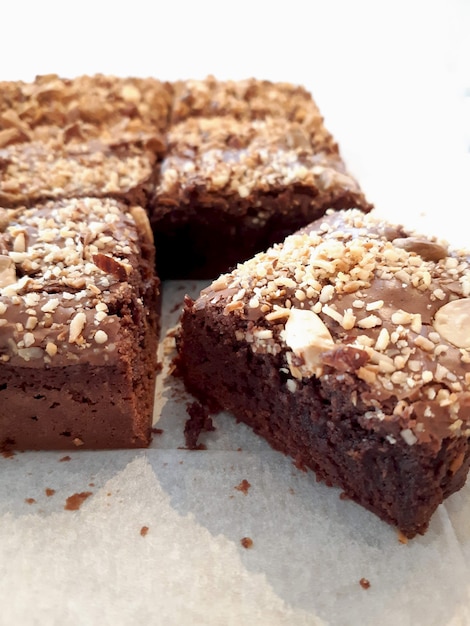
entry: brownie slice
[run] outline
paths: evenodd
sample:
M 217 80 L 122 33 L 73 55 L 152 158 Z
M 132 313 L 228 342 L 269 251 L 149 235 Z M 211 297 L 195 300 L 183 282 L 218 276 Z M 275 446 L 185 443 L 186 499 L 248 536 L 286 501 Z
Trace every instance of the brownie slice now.
M 137 206 L 129 208 L 113 199 L 85 198 L 50 202 L 31 208 L 0 209 L 0 449 L 128 448 L 148 446 L 150 439 L 153 409 L 159 315 L 158 310 L 158 283 L 154 271 L 154 251 L 152 237 L 145 210 Z
M 398 528 L 408 538 L 424 533 L 437 506 L 465 483 L 469 467 L 470 405 L 470 266 L 468 252 L 451 250 L 446 243 L 388 223 L 371 213 L 352 210 L 333 212 L 214 281 L 195 301 L 186 298 L 178 341 L 178 369 L 189 391 L 210 411 L 225 409 L 252 428 L 276 449 L 294 457 L 297 466 L 312 469 L 320 479 L 343 490 L 346 495 Z
M 156 239 L 158 268 L 162 277 L 185 278 L 212 278 L 270 245 L 322 215 L 329 208 L 338 209 L 356 207 L 368 212 L 371 208 L 356 180 L 347 171 L 336 145 L 322 125 L 292 121 L 283 117 L 267 117 L 263 119 L 238 119 L 229 115 L 210 117 L 192 117 L 171 127 L 167 137 L 168 150 L 162 164 L 149 216 Z

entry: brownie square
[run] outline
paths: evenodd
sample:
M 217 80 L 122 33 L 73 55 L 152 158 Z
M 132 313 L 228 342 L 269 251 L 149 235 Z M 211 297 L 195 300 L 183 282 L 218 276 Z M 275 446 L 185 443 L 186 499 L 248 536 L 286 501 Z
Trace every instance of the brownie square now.
M 275 448 L 293 457 L 297 466 L 313 470 L 319 479 L 342 489 L 346 495 L 396 527 L 408 538 L 424 533 L 438 504 L 465 484 L 470 462 L 469 440 L 470 432 L 470 265 L 468 252 L 451 250 L 445 242 L 409 231 L 373 215 L 354 210 L 333 212 L 214 281 L 195 301 L 186 298 L 178 341 L 178 370 L 190 392 L 211 412 L 225 409 L 254 429 Z
M 150 439 L 153 408 L 159 316 L 158 309 L 158 281 L 154 272 L 154 254 L 152 237 L 145 210 L 140 207 L 129 208 L 113 199 L 84 198 L 45 203 L 28 208 L 1 209 L 0 260 L 0 449 L 128 448 L 148 446 Z
M 267 117 L 263 119 L 236 119 L 232 116 L 192 117 L 170 127 L 167 138 L 168 150 L 162 162 L 154 197 L 150 207 L 150 218 L 156 239 L 158 268 L 163 277 L 212 278 L 317 218 L 329 208 L 338 209 L 356 207 L 368 212 L 371 207 L 356 181 L 347 171 L 337 148 L 322 125 L 292 121 L 283 117 Z

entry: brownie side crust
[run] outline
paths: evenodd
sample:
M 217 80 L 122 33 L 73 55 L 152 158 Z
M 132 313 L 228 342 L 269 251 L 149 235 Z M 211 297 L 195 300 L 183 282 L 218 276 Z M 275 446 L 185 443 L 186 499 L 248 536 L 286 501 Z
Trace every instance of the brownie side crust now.
M 2 211 L 0 294 L 0 346 L 1 372 L 0 395 L 3 399 L 0 415 L 0 448 L 41 449 L 143 447 L 149 445 L 152 422 L 159 318 L 158 301 L 158 281 L 155 275 L 152 236 L 145 211 L 142 207 L 128 207 L 112 199 L 83 198 L 49 203 L 29 208 Z
M 445 498 L 463 486 L 469 469 L 470 411 L 469 407 L 470 345 L 464 328 L 469 314 L 470 270 L 467 253 L 449 250 L 445 242 L 427 238 L 355 210 L 333 213 L 213 282 L 196 301 L 186 298 L 178 342 L 178 370 L 189 390 L 211 411 L 226 410 L 251 427 L 275 448 L 293 457 L 299 467 L 311 468 L 321 480 L 344 490 L 345 494 L 397 528 L 408 538 L 425 532 L 434 511 Z

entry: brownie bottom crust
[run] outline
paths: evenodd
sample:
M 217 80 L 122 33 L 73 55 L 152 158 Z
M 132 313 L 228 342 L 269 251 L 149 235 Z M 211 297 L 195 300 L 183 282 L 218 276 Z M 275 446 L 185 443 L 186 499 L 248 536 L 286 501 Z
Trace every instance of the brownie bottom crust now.
M 226 316 L 211 316 L 192 307 L 193 302 L 187 297 L 178 344 L 177 375 L 182 376 L 188 390 L 212 413 L 224 409 L 249 426 L 275 449 L 293 458 L 297 467 L 314 471 L 318 479 L 343 490 L 344 495 L 371 511 L 410 538 L 425 532 L 434 511 L 445 498 L 464 486 L 470 463 L 470 451 L 466 438 L 449 438 L 442 441 L 440 449 L 422 442 L 410 446 L 404 441 L 391 442 L 361 427 L 359 419 L 367 409 L 359 403 L 354 405 L 350 398 L 361 396 L 357 380 L 346 373 L 341 382 L 332 377 L 304 379 L 295 394 L 289 391 L 281 360 L 272 355 L 256 355 L 247 347 L 231 341 L 228 333 L 220 332 L 228 322 Z

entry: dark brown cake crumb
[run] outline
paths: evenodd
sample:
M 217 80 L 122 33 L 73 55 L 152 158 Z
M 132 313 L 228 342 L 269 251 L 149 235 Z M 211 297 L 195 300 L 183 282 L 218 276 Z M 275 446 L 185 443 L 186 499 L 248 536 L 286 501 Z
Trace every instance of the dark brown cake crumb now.
M 55 489 L 50 488 L 46 488 L 45 491 L 46 496 L 49 497 L 53 496 L 55 493 L 56 492 Z
M 143 537 L 145 537 L 147 534 L 149 530 L 149 527 L 147 526 L 142 526 L 142 528 L 140 530 L 140 535 Z
M 363 577 L 364 578 L 361 578 L 359 582 L 360 586 L 364 589 L 369 589 L 370 587 L 370 581 L 367 579 Z
M 60 462 L 66 462 L 71 460 L 71 457 L 68 455 L 65 456 L 60 458 L 59 461 Z
M 164 430 L 160 428 L 152 428 L 151 431 L 154 434 L 159 435 L 163 434 Z
M 247 537 L 243 537 L 240 541 L 241 544 L 245 549 L 249 549 L 253 547 L 253 541 L 251 538 Z
M 245 495 L 247 495 L 248 491 L 251 486 L 251 484 L 245 479 L 243 479 L 240 483 L 240 484 L 234 487 L 236 490 L 240 491 Z
M 25 498 L 25 502 L 28 504 L 32 504 L 36 503 L 36 500 L 33 498 Z
M 76 493 L 71 496 L 67 498 L 66 503 L 64 507 L 65 510 L 78 510 L 86 499 L 92 495 L 92 492 L 79 492 L 81 493 Z
M 205 444 L 198 444 L 198 438 L 202 432 L 209 432 L 215 430 L 212 420 L 208 413 L 206 408 L 201 404 L 197 402 L 194 402 L 187 405 L 187 412 L 190 418 L 186 421 L 184 430 L 186 447 L 190 450 L 202 450 L 206 449 Z

